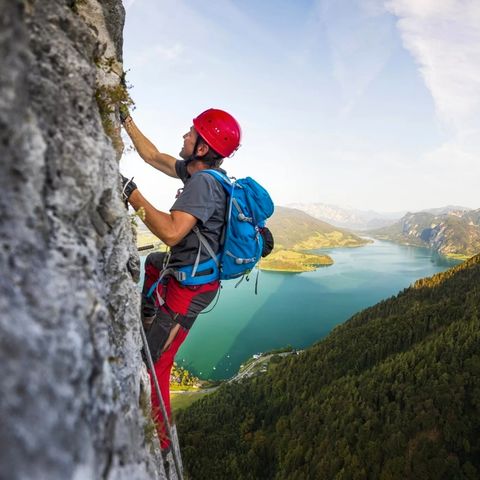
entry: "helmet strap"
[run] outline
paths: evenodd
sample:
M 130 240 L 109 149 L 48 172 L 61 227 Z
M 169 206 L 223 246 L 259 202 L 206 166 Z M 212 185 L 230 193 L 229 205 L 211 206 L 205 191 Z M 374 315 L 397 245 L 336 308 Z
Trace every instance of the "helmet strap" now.
M 203 140 L 201 136 L 197 133 L 197 137 L 195 143 L 192 156 L 196 159 L 197 159 L 201 158 L 197 156 L 197 151 L 199 146 L 202 141 Z
M 194 146 L 192 154 L 186 159 L 185 160 L 185 165 L 187 165 L 191 163 L 191 162 L 200 158 L 202 157 L 197 157 L 196 153 L 202 139 L 200 135 L 197 134 L 197 137 Z

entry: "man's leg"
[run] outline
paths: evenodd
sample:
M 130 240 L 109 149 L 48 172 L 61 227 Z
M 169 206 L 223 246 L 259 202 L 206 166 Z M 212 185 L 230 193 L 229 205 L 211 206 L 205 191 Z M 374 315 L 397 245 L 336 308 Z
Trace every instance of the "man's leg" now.
M 171 409 L 169 387 L 171 371 L 176 353 L 190 331 L 180 327 L 174 339 L 166 351 L 162 353 L 159 359 L 155 362 L 154 367 L 159 384 L 161 393 L 169 421 L 171 417 Z M 170 440 L 167 436 L 157 394 L 155 388 L 152 377 L 151 376 L 152 396 L 152 406 L 155 420 L 157 424 L 157 431 L 160 437 L 162 449 L 167 449 L 170 445 Z
M 219 281 L 193 288 L 184 287 L 179 284 L 174 279 L 170 277 L 166 290 L 166 306 L 160 308 L 148 333 L 148 343 L 152 345 L 151 349 L 155 350 L 161 334 L 159 333 L 156 341 L 153 336 L 155 332 L 162 332 L 165 338 L 162 351 L 158 359 L 154 358 L 154 369 L 158 379 L 161 393 L 169 420 L 171 416 L 170 398 L 169 391 L 170 375 L 176 353 L 187 336 L 198 314 L 208 306 L 216 296 L 219 286 Z M 154 410 L 154 418 L 158 426 L 157 430 L 160 438 L 162 450 L 168 448 L 171 443 L 167 437 L 160 408 L 153 381 L 152 382 L 152 406 Z M 171 332 L 174 328 L 179 329 L 173 338 L 166 334 L 167 330 Z

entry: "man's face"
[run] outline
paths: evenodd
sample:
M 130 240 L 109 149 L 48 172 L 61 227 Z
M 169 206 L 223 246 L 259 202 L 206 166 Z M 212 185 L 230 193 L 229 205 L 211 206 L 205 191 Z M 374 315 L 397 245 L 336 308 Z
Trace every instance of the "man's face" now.
M 195 145 L 197 138 L 197 133 L 193 125 L 188 132 L 183 135 L 183 146 L 179 154 L 182 159 L 188 159 L 194 152 Z

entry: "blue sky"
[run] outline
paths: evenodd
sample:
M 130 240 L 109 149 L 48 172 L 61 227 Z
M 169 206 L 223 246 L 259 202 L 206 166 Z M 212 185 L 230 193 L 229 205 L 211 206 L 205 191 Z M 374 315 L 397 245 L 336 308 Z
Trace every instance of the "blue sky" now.
M 223 163 L 229 174 L 239 177 L 251 175 L 269 189 L 276 204 L 283 205 L 296 202 L 318 202 L 381 211 L 412 211 L 451 204 L 480 208 L 477 189 L 480 179 L 480 4 L 477 0 L 366 0 L 266 1 L 124 0 L 127 14 L 124 35 L 124 61 L 136 106 L 133 116 L 137 124 L 159 149 L 177 156 L 182 144 L 182 134 L 189 129 L 193 116 L 210 107 L 228 110 L 239 120 L 243 130 L 242 147 L 233 158 Z M 123 173 L 133 175 L 143 193 L 159 208 L 168 211 L 179 183 L 144 164 L 136 153 L 130 152 L 120 162 Z

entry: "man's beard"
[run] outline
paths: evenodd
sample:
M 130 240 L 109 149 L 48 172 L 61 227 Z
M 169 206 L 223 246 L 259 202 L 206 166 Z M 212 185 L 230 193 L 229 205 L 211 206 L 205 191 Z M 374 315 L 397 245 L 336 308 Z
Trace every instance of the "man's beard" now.
M 183 147 L 179 154 L 180 158 L 182 158 L 186 165 L 187 165 L 197 158 L 196 157 L 193 153 L 189 156 L 185 155 L 184 149 Z

